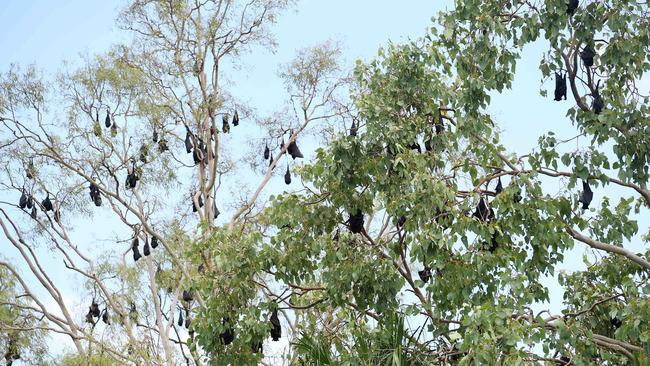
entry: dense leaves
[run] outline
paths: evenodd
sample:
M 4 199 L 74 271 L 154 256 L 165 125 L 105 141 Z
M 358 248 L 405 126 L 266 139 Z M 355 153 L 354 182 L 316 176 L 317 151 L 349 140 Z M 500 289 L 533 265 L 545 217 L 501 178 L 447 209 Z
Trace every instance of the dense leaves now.
M 80 355 L 66 356 L 61 364 L 188 363 L 219 365 L 251 365 L 282 347 L 287 364 L 402 365 L 647 364 L 650 351 L 649 250 L 650 228 L 636 218 L 649 215 L 650 197 L 648 98 L 641 85 L 650 67 L 648 52 L 650 33 L 646 4 L 624 0 L 519 2 L 490 0 L 457 2 L 452 10 L 441 12 L 422 39 L 385 46 L 370 63 L 357 62 L 349 81 L 349 104 L 332 102 L 334 75 L 336 50 L 322 46 L 304 51 L 281 72 L 295 110 L 306 117 L 298 123 L 261 121 L 269 131 L 255 143 L 253 164 L 266 172 L 253 197 L 246 197 L 246 187 L 237 187 L 236 209 L 230 221 L 221 225 L 215 199 L 233 164 L 220 147 L 249 126 L 247 113 L 216 85 L 219 58 L 240 52 L 233 44 L 267 39 L 264 32 L 252 31 L 286 5 L 286 1 L 250 2 L 261 18 L 247 18 L 248 5 L 243 5 L 241 18 L 207 16 L 214 2 L 200 3 L 200 13 L 187 1 L 132 2 L 120 24 L 137 32 L 136 48 L 118 47 L 85 68 L 61 78 L 72 107 L 61 134 L 23 136 L 36 160 L 18 150 L 10 202 L 52 236 L 65 265 L 89 279 L 94 297 L 76 318 L 52 321 L 74 341 Z M 490 113 L 491 97 L 512 87 L 518 62 L 533 46 L 545 51 L 539 66 L 539 78 L 556 83 L 548 105 L 564 109 L 578 136 L 560 139 L 553 131 L 541 136 L 528 153 L 514 154 L 500 141 L 498 120 Z M 120 263 L 86 259 L 60 226 L 43 226 L 62 204 L 81 212 L 111 208 L 130 232 L 120 243 Z M 311 162 L 299 166 L 303 153 L 295 142 L 312 118 L 337 123 Z M 9 98 L 22 108 L 41 105 L 44 92 L 31 74 L 1 90 L 0 112 Z M 268 206 L 258 197 L 276 166 L 285 163 L 283 188 L 294 190 L 271 196 Z M 9 332 L 0 339 L 11 359 L 21 347 L 33 347 L 33 332 Z M 0 308 L 3 329 L 12 329 L 15 320 L 38 324 L 22 305 Z M 56 191 L 39 167 L 48 165 L 77 180 Z M 584 255 L 585 267 L 561 272 L 557 270 L 577 246 L 593 249 Z M 562 310 L 546 310 L 554 278 L 563 294 Z M 95 349 L 97 325 L 120 335 Z M 584 136 L 591 146 L 566 151 L 563 144 Z M 170 204 L 169 193 L 183 186 L 179 207 Z M 189 214 L 200 218 L 195 234 L 185 227 Z M 90 203 L 86 197 L 76 202 L 78 187 L 89 187 Z M 108 104 L 107 113 L 103 131 L 98 110 Z M 179 179 L 178 170 L 191 169 L 189 182 Z M 3 303 L 17 296 L 3 287 Z M 164 209 L 170 210 L 170 221 L 157 216 Z M 333 109 L 318 116 L 315 105 Z M 14 131 L 22 131 L 19 121 L 11 121 Z
M 642 264 L 648 253 L 638 253 L 636 264 L 615 252 L 638 232 L 638 223 L 628 216 L 633 197 L 612 208 L 604 190 L 611 182 L 612 167 L 618 182 L 648 207 L 648 147 L 647 98 L 622 85 L 634 82 L 648 70 L 648 32 L 627 32 L 633 26 L 649 30 L 640 5 L 632 2 L 590 3 L 551 1 L 538 5 L 489 2 L 458 2 L 455 10 L 440 14 L 439 22 L 423 40 L 381 49 L 375 61 L 355 67 L 356 89 L 351 91 L 356 111 L 350 131 L 343 131 L 316 153 L 316 160 L 299 171 L 301 179 L 311 185 L 307 191 L 276 196 L 261 222 L 270 227 L 270 237 L 252 245 L 262 248 L 254 276 L 263 268 L 275 284 L 267 289 L 270 293 L 284 289 L 292 294 L 283 305 L 293 309 L 298 335 L 295 364 L 383 364 L 389 359 L 395 364 L 537 364 L 541 357 L 555 363 L 594 364 L 644 363 L 647 359 L 648 322 L 647 273 Z M 569 100 L 568 115 L 580 133 L 590 136 L 596 146 L 560 157 L 553 132 L 541 138 L 537 151 L 518 159 L 528 167 L 520 167 L 499 141 L 495 120 L 486 112 L 492 92 L 511 88 L 516 64 L 525 45 L 538 39 L 543 34 L 549 51 L 540 66 L 542 76 L 556 75 L 555 100 Z M 565 310 L 559 315 L 531 311 L 550 298 L 545 278 L 554 274 L 575 239 L 609 254 L 584 270 L 559 276 L 565 292 Z M 548 191 L 544 181 L 568 177 L 568 187 L 559 192 Z M 596 212 L 593 221 L 583 216 L 588 208 Z M 333 335 L 325 324 L 340 324 Z M 580 178 L 583 182 L 582 192 L 573 188 Z M 612 263 L 622 264 L 627 272 L 622 274 Z M 587 231 L 593 238 L 584 239 L 577 231 Z M 392 334 L 397 334 L 387 343 L 381 343 Z

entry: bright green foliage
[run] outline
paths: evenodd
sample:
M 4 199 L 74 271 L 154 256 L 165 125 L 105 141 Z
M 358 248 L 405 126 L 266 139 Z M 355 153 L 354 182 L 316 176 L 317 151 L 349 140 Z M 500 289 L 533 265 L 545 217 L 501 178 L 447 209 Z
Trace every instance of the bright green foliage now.
M 220 270 L 230 275 L 204 285 L 222 307 L 209 308 L 203 320 L 215 325 L 224 303 L 240 306 L 243 324 L 270 305 L 256 294 L 251 279 L 265 284 L 263 292 L 292 293 L 279 306 L 295 310 L 288 319 L 294 326 L 294 364 L 394 365 L 423 364 L 521 365 L 526 364 L 643 364 L 649 361 L 648 238 L 637 238 L 640 228 L 631 213 L 648 213 L 650 192 L 647 188 L 649 144 L 648 99 L 629 86 L 648 73 L 649 24 L 645 4 L 626 1 L 584 2 L 570 20 L 563 0 L 535 4 L 504 1 L 459 1 L 455 10 L 440 14 L 437 24 L 423 40 L 381 49 L 375 61 L 355 67 L 356 90 L 351 91 L 361 127 L 357 137 L 342 133 L 317 152 L 316 161 L 299 171 L 309 190 L 276 196 L 260 224 L 271 229 L 263 236 L 237 233 L 215 237 Z M 548 52 L 540 64 L 541 76 L 566 70 L 571 107 L 567 113 L 578 130 L 593 140 L 593 147 L 560 156 L 554 132 L 541 137 L 534 153 L 521 157 L 511 156 L 500 142 L 495 122 L 486 111 L 492 93 L 511 88 L 516 64 L 525 46 L 543 36 Z M 586 270 L 560 274 L 560 283 L 564 288 L 565 310 L 560 314 L 532 311 L 549 298 L 543 278 L 553 275 L 576 239 L 603 252 Z M 624 198 L 617 203 L 607 196 L 591 203 L 590 211 L 583 211 L 578 201 L 582 178 L 605 196 L 609 188 L 623 189 Z M 361 234 L 350 233 L 345 222 L 359 209 L 364 215 L 366 230 Z M 594 70 L 583 67 L 578 53 L 588 43 L 597 50 Z M 473 214 L 482 197 L 497 217 L 480 221 Z M 591 108 L 598 79 L 606 107 L 597 115 Z M 622 246 L 640 240 L 645 253 L 612 254 Z M 567 177 L 568 189 L 551 191 L 543 182 Z M 429 268 L 432 278 L 424 283 L 417 272 Z M 222 356 L 229 349 L 213 348 L 206 338 L 203 345 Z M 503 193 L 494 193 L 498 176 L 503 180 Z M 237 299 L 229 293 L 244 290 Z M 435 132 L 441 122 L 446 130 Z
M 336 351 L 339 359 L 346 359 L 348 363 L 359 365 L 383 365 L 387 366 L 408 365 L 429 365 L 426 353 L 414 343 L 406 338 L 407 337 L 404 326 L 404 317 L 394 314 L 382 318 L 378 325 L 373 329 L 364 324 L 355 324 L 355 328 L 350 336 L 354 346 L 348 349 L 341 342 L 336 345 Z M 339 364 L 328 344 L 327 340 L 317 336 L 310 336 L 306 331 L 295 344 L 296 355 L 295 364 L 302 365 L 334 365 Z
M 261 318 L 268 319 L 270 312 L 269 304 L 255 298 L 258 292 L 255 280 L 250 277 L 250 273 L 259 273 L 263 265 L 260 257 L 252 244 L 261 240 L 259 233 L 241 234 L 240 229 L 231 234 L 224 230 L 216 231 L 208 241 L 196 244 L 193 251 L 213 258 L 215 270 L 207 269 L 208 275 L 198 275 L 194 286 L 201 290 L 201 295 L 208 300 L 196 316 L 192 330 L 197 334 L 192 346 L 199 345 L 220 364 L 235 364 L 242 365 L 254 363 L 262 356 L 253 352 L 252 345 L 266 338 L 270 328 L 268 322 L 260 321 Z M 220 336 L 226 332 L 230 327 L 235 335 L 233 343 L 227 346 L 228 352 Z M 201 259 L 197 257 L 195 261 L 201 264 Z

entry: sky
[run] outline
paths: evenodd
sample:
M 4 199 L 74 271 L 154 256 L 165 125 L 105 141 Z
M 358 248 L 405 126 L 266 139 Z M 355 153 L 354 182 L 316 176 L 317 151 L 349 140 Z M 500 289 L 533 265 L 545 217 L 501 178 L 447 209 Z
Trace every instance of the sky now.
M 304 0 L 298 2 L 298 6 L 279 17 L 277 25 L 273 29 L 278 42 L 276 51 L 256 50 L 242 57 L 242 67 L 229 78 L 234 81 L 231 93 L 252 104 L 260 114 L 268 113 L 278 108 L 285 100 L 284 88 L 277 74 L 278 66 L 291 60 L 296 50 L 328 40 L 339 41 L 343 47 L 344 65 L 351 66 L 357 58 L 368 62 L 376 55 L 378 48 L 391 41 L 399 43 L 422 36 L 431 25 L 431 18 L 439 11 L 451 7 L 451 2 L 447 1 L 330 0 L 326 1 Z M 11 63 L 24 65 L 35 63 L 46 74 L 52 74 L 61 69 L 63 61 L 77 62 L 80 55 L 97 53 L 107 50 L 110 45 L 123 37 L 113 21 L 123 1 L 77 0 L 0 0 L 0 72 L 6 71 Z M 519 63 L 513 89 L 502 94 L 494 94 L 489 110 L 499 122 L 504 145 L 517 154 L 528 153 L 537 142 L 537 138 L 547 131 L 555 131 L 559 139 L 574 137 L 575 131 L 565 113 L 569 102 L 558 103 L 540 96 L 538 91 L 541 84 L 541 73 L 538 68 L 543 49 L 539 43 L 526 47 L 526 57 Z M 580 259 L 586 249 L 578 243 L 561 268 L 568 269 L 585 268 Z M 550 279 L 551 303 L 540 305 L 559 311 L 561 304 L 561 291 Z M 0 255 L 12 257 L 6 250 L 6 239 L 0 236 Z M 96 233 L 81 230 L 77 235 L 88 240 L 95 238 Z M 587 146 L 590 142 L 578 140 L 570 149 Z M 595 191 L 594 201 L 598 202 L 601 192 Z M 542 86 L 549 89 L 553 86 L 551 81 Z M 306 146 L 302 150 L 314 150 Z

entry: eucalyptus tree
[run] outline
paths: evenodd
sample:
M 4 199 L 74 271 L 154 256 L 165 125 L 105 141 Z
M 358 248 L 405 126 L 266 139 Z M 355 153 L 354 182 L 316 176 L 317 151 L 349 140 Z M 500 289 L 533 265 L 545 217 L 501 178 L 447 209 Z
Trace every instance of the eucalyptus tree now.
M 0 261 L 32 319 L 38 319 L 38 331 L 67 339 L 74 348 L 60 361 L 64 364 L 147 365 L 205 364 L 210 351 L 192 345 L 195 334 L 193 322 L 199 308 L 206 308 L 204 296 L 219 296 L 218 287 L 204 294 L 192 288 L 198 274 L 218 271 L 218 265 L 207 248 L 193 256 L 192 243 L 214 236 L 218 226 L 232 231 L 251 224 L 265 204 L 265 188 L 289 158 L 285 151 L 297 148 L 297 137 L 320 131 L 326 120 L 339 112 L 335 97 L 340 86 L 335 44 L 324 44 L 302 52 L 281 74 L 292 94 L 283 110 L 268 118 L 257 118 L 253 107 L 235 98 L 226 86 L 232 82 L 226 71 L 235 69 L 243 54 L 255 47 L 276 47 L 270 28 L 282 11 L 293 4 L 290 0 L 208 1 L 130 0 L 116 20 L 129 41 L 65 67 L 55 79 L 41 74 L 36 66 L 13 66 L 0 77 L 0 139 L 1 183 L 0 226 L 5 239 Z M 4 332 L 19 332 L 3 319 L 0 328 Z M 19 303 L 1 304 L 13 312 L 22 311 Z M 235 195 L 225 187 L 243 181 Z M 65 347 L 50 342 L 52 353 Z M 270 156 L 262 159 L 265 144 Z

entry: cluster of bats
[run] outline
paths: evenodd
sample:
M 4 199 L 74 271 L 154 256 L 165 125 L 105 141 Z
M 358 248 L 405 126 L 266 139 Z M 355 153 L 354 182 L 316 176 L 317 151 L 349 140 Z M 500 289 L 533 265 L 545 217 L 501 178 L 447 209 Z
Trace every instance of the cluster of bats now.
M 207 147 L 203 140 L 197 137 L 187 128 L 184 142 L 187 154 L 192 153 L 195 165 L 204 162 L 207 155 Z M 489 207 L 486 199 L 482 196 L 472 216 L 482 223 L 492 222 L 496 217 L 493 209 Z M 86 321 L 94 325 L 101 319 L 106 325 L 110 324 L 108 309 L 100 310 L 99 305 L 93 300 L 85 317 Z M 554 101 L 566 100 L 567 93 L 566 74 L 555 72 Z M 362 210 L 358 209 L 349 215 L 348 224 L 350 232 L 356 234 L 362 233 L 364 229 L 364 216 Z M 31 209 L 31 217 L 36 219 L 37 209 L 33 196 L 23 190 L 19 203 L 20 209 Z M 281 338 L 282 331 L 276 308 L 272 313 L 269 319 L 271 326 L 271 336 L 274 342 Z M 591 45 L 587 45 L 579 54 L 585 68 L 593 68 L 595 52 Z M 587 181 L 582 180 L 583 189 L 579 201 L 582 205 L 582 209 L 587 209 L 593 198 L 593 193 Z M 129 188 L 135 188 L 140 178 L 139 169 L 134 165 L 128 169 L 125 186 Z M 598 115 L 604 107 L 604 101 L 599 92 L 599 81 L 593 94 L 592 110 Z M 117 123 L 111 118 L 110 109 L 107 108 L 104 124 L 114 138 L 117 134 Z M 91 200 L 98 208 L 102 203 L 100 189 L 92 182 L 89 187 Z M 294 139 L 286 148 L 286 153 L 294 159 L 304 157 Z M 235 335 L 232 327 L 228 326 L 220 335 L 221 342 L 225 345 L 232 343 Z M 165 138 L 159 138 L 157 130 L 154 128 L 152 139 L 158 146 L 160 152 L 169 151 Z M 179 309 L 178 326 L 190 327 L 189 307 L 184 307 L 185 317 L 183 319 L 183 309 Z M 54 211 L 55 219 L 59 221 L 59 210 L 55 211 L 48 193 L 41 203 L 43 211 Z M 139 250 L 139 240 L 136 232 L 131 246 L 134 261 L 138 261 L 142 256 Z M 151 247 L 146 239 L 143 250 L 144 257 L 150 255 L 151 249 L 158 246 L 157 236 L 151 236 Z M 426 266 L 417 273 L 421 280 L 426 283 L 431 279 L 431 268 Z M 97 110 L 93 126 L 93 133 L 98 137 L 103 134 L 99 122 L 99 114 Z M 269 167 L 273 164 L 274 159 L 267 143 L 263 153 L 264 160 L 269 160 Z M 570 0 L 567 6 L 567 13 L 573 15 L 578 7 L 578 0 Z M 230 133 L 230 125 L 225 114 L 222 120 L 222 132 Z M 356 137 L 359 125 L 353 120 L 348 136 Z M 184 290 L 182 297 L 187 304 L 194 299 L 191 291 Z M 147 163 L 147 149 L 144 145 L 140 150 L 140 161 Z M 288 163 L 284 178 L 285 184 L 290 185 L 292 180 Z M 262 341 L 258 341 L 251 345 L 253 352 L 262 352 Z M 443 132 L 445 128 L 441 118 L 435 125 L 436 134 Z M 8 364 L 20 357 L 18 353 L 4 355 Z M 29 179 L 33 179 L 34 171 L 32 161 L 25 174 Z M 239 126 L 239 113 L 235 111 L 232 120 L 232 126 Z M 497 195 L 504 189 L 499 176 L 495 191 Z M 498 247 L 493 235 L 492 244 L 488 249 L 491 253 Z M 432 151 L 431 140 L 425 140 L 425 151 Z M 398 221 L 398 227 L 403 227 L 407 218 L 401 216 Z M 613 318 L 611 322 L 617 328 L 621 326 L 621 320 Z M 410 148 L 421 151 L 420 145 L 416 141 Z M 203 207 L 203 199 L 199 196 L 199 207 Z M 193 212 L 197 211 L 196 204 L 192 201 Z M 215 204 L 215 218 L 220 214 Z M 284 137 L 279 147 L 281 152 L 284 145 Z M 224 319 L 223 324 L 228 324 L 229 320 Z
M 26 209 L 30 210 L 30 215 L 35 221 L 37 218 L 37 207 L 38 205 L 34 198 L 33 194 L 26 191 L 23 186 L 19 200 L 18 204 L 19 208 L 24 210 Z M 57 206 L 56 210 L 49 196 L 49 192 L 47 192 L 45 197 L 40 203 L 43 212 L 47 213 L 48 211 L 52 211 L 54 214 L 54 218 L 56 222 L 60 222 L 60 212 Z M 30 180 L 34 179 L 35 172 L 35 168 L 31 159 L 27 166 L 26 171 L 26 177 Z
M 105 120 L 105 126 L 110 129 L 110 133 L 112 137 L 117 137 L 117 125 L 115 121 L 111 119 L 110 114 L 110 109 L 108 106 L 107 108 Z M 102 131 L 101 126 L 99 120 L 99 110 L 96 110 L 95 118 L 93 121 L 93 131 L 94 135 L 98 137 L 102 136 Z
M 191 303 L 195 299 L 192 290 L 183 290 L 182 295 L 182 305 L 178 307 L 179 313 L 177 323 L 179 327 L 184 327 L 190 331 L 191 337 L 194 332 L 190 327 L 191 323 L 190 312 Z M 90 323 L 94 327 L 100 319 L 107 325 L 111 325 L 108 309 L 105 307 L 102 311 L 94 298 L 85 317 L 86 322 Z M 269 319 L 271 327 L 270 334 L 273 341 L 279 341 L 282 335 L 282 330 L 280 321 L 278 315 L 278 310 L 274 308 Z M 234 329 L 230 323 L 230 318 L 224 318 L 221 324 L 225 326 L 225 330 L 218 336 L 221 342 L 225 347 L 234 341 L 235 335 Z M 253 352 L 258 353 L 262 353 L 262 340 L 257 340 L 250 345 Z M 133 301 L 130 308 L 130 316 L 133 321 L 137 321 L 138 313 L 137 309 Z
M 187 153 L 192 153 L 195 165 L 205 161 L 207 154 L 207 146 L 201 138 L 197 138 L 187 126 L 186 131 L 185 145 Z M 152 136 L 153 142 L 158 144 L 158 151 L 162 153 L 170 150 L 166 139 L 160 136 L 157 127 L 154 125 Z M 115 120 L 111 117 L 110 108 L 107 107 L 105 122 L 106 128 L 110 128 L 111 134 L 114 138 L 117 134 L 117 125 Z M 99 138 L 102 134 L 102 130 L 99 121 L 99 112 L 97 109 L 93 123 L 93 132 Z M 126 182 L 127 187 L 134 188 L 139 178 L 137 174 L 130 172 Z M 139 159 L 145 164 L 147 161 L 148 149 L 147 145 L 143 145 L 140 149 Z M 223 119 L 222 130 L 225 134 L 230 132 L 230 124 L 228 120 L 228 116 L 224 114 Z M 239 115 L 236 109 L 231 120 L 234 127 L 239 125 Z M 213 136 L 218 132 L 211 128 L 211 135 Z
M 270 325 L 271 325 L 270 334 L 273 341 L 279 341 L 282 335 L 282 330 L 280 321 L 278 315 L 278 310 L 274 309 L 269 319 Z M 219 336 L 221 343 L 225 346 L 231 344 L 234 340 L 235 335 L 234 330 L 230 324 L 230 318 L 223 318 L 222 323 L 226 328 Z M 261 353 L 263 352 L 261 340 L 256 340 L 251 345 L 251 350 L 255 353 Z
M 193 199 L 193 195 L 191 195 L 190 198 L 191 203 L 193 212 L 197 212 L 201 207 L 204 207 L 204 202 L 202 196 L 203 195 L 199 195 L 197 201 L 198 201 L 198 205 L 197 207 L 197 203 L 195 203 Z M 216 202 L 213 198 L 213 212 L 214 216 L 213 218 L 215 221 L 220 214 L 220 212 L 216 205 Z
M 557 101 L 566 100 L 567 92 L 566 73 L 559 72 L 555 72 L 555 81 L 554 100 Z M 580 51 L 579 55 L 586 69 L 589 70 L 594 66 L 594 59 L 596 52 L 590 44 L 588 44 Z M 600 79 L 596 85 L 595 89 L 593 89 L 591 94 L 592 98 L 592 109 L 595 114 L 600 114 L 604 107 L 605 103 L 603 98 L 599 91 Z M 571 17 L 575 12 L 579 5 L 579 0 L 570 0 L 567 6 L 567 12 Z
M 304 158 L 304 156 L 300 150 L 295 139 L 290 142 L 285 151 L 294 160 L 297 158 Z M 276 168 L 273 166 L 274 158 L 270 149 L 269 148 L 268 143 L 266 143 L 263 153 L 263 159 L 269 161 L 269 166 L 272 169 Z M 292 181 L 289 165 L 287 160 L 287 168 L 284 177 L 284 181 L 286 185 L 290 185 Z M 280 145 L 280 150 L 282 154 L 284 146 L 284 137 L 283 135 Z M 293 131 L 289 131 L 290 136 L 293 135 Z
M 198 137 L 190 131 L 189 127 L 186 127 L 186 135 L 184 142 L 185 147 L 188 154 L 192 153 L 195 165 L 207 162 L 205 159 L 207 155 L 207 146 L 202 138 Z M 227 115 L 224 115 L 222 119 L 222 133 L 230 133 L 230 126 Z M 232 119 L 232 126 L 239 126 L 239 118 L 238 111 L 235 110 Z M 215 129 L 211 128 L 210 133 L 212 138 L 217 132 Z
M 207 151 L 207 147 L 202 138 L 198 137 L 186 126 L 186 134 L 184 142 L 187 153 L 192 153 L 195 165 L 206 161 Z M 140 168 L 136 166 L 135 158 L 131 158 L 132 165 L 127 168 L 127 175 L 124 184 L 127 189 L 135 189 L 142 173 Z M 154 126 L 152 137 L 153 142 L 158 144 L 158 148 L 161 153 L 169 150 L 166 139 L 160 137 L 157 128 Z M 96 206 L 101 206 L 102 202 L 100 191 L 96 185 L 92 183 L 89 185 L 91 199 Z M 111 133 L 114 137 L 117 132 L 117 126 L 114 119 L 111 118 L 110 110 L 107 106 L 107 111 L 105 119 L 105 127 L 111 129 Z M 138 248 L 139 242 L 136 235 L 131 248 L 133 252 L 134 262 L 142 257 Z M 147 163 L 148 151 L 147 144 L 140 147 L 139 156 L 139 160 L 143 163 Z M 94 132 L 97 137 L 101 136 L 101 128 L 99 124 L 99 113 L 97 110 L 94 122 Z M 228 120 L 228 116 L 224 114 L 223 119 L 222 130 L 225 134 L 230 132 L 230 124 Z M 289 148 L 289 153 L 298 157 L 303 157 L 294 142 Z M 238 126 L 240 121 L 238 111 L 235 110 L 232 119 L 232 126 Z M 149 255 L 151 249 L 146 241 L 143 252 L 145 256 Z M 214 219 L 216 219 L 220 213 L 214 202 Z M 151 247 L 154 248 L 158 245 L 156 237 L 154 235 Z M 199 195 L 198 202 L 198 206 L 203 208 L 203 199 Z M 192 199 L 192 206 L 193 212 L 197 212 L 198 208 Z M 211 128 L 211 137 L 218 132 Z
M 207 155 L 207 147 L 203 140 L 191 132 L 187 127 L 184 143 L 187 153 L 192 153 L 195 164 L 204 163 Z M 132 241 L 131 249 L 133 254 L 133 260 L 137 262 L 141 257 L 150 255 L 151 251 L 159 245 L 156 236 L 151 236 L 151 247 L 146 239 L 143 250 L 141 255 L 139 248 L 140 241 L 136 232 Z M 132 166 L 128 168 L 128 174 L 124 185 L 128 188 L 135 188 L 140 178 L 141 173 L 134 161 Z M 281 336 L 281 327 L 276 309 L 270 317 L 272 340 L 277 341 Z M 177 325 L 189 328 L 191 323 L 189 307 L 185 306 L 179 310 Z M 228 327 L 219 337 L 224 345 L 230 344 L 234 339 L 234 331 L 232 327 Z M 167 140 L 159 138 L 158 131 L 154 129 L 152 138 L 154 142 L 158 142 L 159 152 L 168 151 Z M 99 188 L 92 183 L 90 187 L 91 198 L 97 206 L 101 206 L 101 197 Z M 296 143 L 292 141 L 287 148 L 287 153 L 295 159 L 303 157 Z M 91 321 L 99 316 L 99 309 L 94 300 L 86 319 Z M 199 208 L 204 206 L 203 197 L 199 196 L 196 204 L 192 198 L 192 209 L 195 213 Z M 191 291 L 184 290 L 183 295 L 183 301 L 189 304 L 194 299 Z M 146 164 L 148 152 L 146 146 L 140 148 L 140 161 Z M 230 125 L 225 115 L 223 119 L 222 132 L 230 133 Z M 253 352 L 262 352 L 262 342 L 257 342 L 252 345 Z M 233 126 L 239 126 L 239 116 L 236 110 L 231 121 Z M 106 127 L 116 128 L 114 123 L 110 125 L 110 116 L 107 112 L 106 121 Z M 214 207 L 215 219 L 220 214 L 215 202 Z M 108 320 L 108 312 L 104 309 L 102 319 Z M 138 314 L 133 304 L 130 312 Z M 217 131 L 210 131 L 213 136 Z M 290 183 L 290 175 L 288 184 Z
M 492 208 L 488 207 L 488 203 L 486 197 L 481 197 L 478 204 L 473 213 L 472 216 L 482 223 L 489 223 L 496 219 L 496 214 Z M 580 195 L 579 201 L 583 210 L 588 209 L 593 197 L 593 192 L 588 182 L 589 181 L 582 180 L 583 189 Z M 492 253 L 498 248 L 497 235 L 496 230 L 493 235 L 490 243 L 484 242 L 482 248 L 487 250 Z M 417 272 L 421 280 L 426 283 L 431 279 L 431 268 L 425 265 L 424 269 Z M 498 195 L 503 191 L 503 187 L 500 176 L 498 177 L 495 189 L 495 194 Z M 516 203 L 520 202 L 522 198 L 520 194 L 516 193 L 513 198 Z
M 159 245 L 158 240 L 156 236 L 152 235 L 151 238 L 151 244 L 150 246 L 149 241 L 145 239 L 143 250 L 144 256 L 149 256 L 151 253 L 151 249 L 155 249 Z M 138 233 L 136 232 L 132 241 L 131 249 L 133 254 L 133 259 L 136 263 L 142 256 L 139 250 L 139 242 Z
M 108 310 L 106 307 L 101 311 L 97 303 L 94 298 L 85 317 L 86 321 L 94 326 L 99 320 L 101 315 L 101 319 L 105 324 L 110 325 L 110 320 Z
M 482 196 L 479 201 L 472 215 L 475 218 L 480 222 L 486 224 L 492 222 L 497 218 L 494 210 L 488 206 L 487 198 Z M 354 213 L 350 213 L 346 223 L 351 233 L 358 234 L 364 232 L 364 216 L 361 209 L 357 209 Z M 580 194 L 579 201 L 583 210 L 587 210 L 593 199 L 593 192 L 587 180 L 582 180 L 582 184 L 583 188 Z M 496 231 L 492 237 L 491 243 L 484 242 L 482 247 L 493 253 L 498 247 L 497 236 Z M 431 279 L 431 268 L 425 265 L 423 270 L 417 271 L 421 280 L 426 283 Z M 495 194 L 498 195 L 503 191 L 503 184 L 499 175 L 495 189 Z M 402 228 L 406 222 L 406 216 L 400 216 L 397 222 L 398 230 Z M 520 202 L 522 198 L 520 194 L 516 193 L 513 198 L 515 202 Z M 336 234 L 333 240 L 338 240 L 338 230 Z M 444 213 L 444 216 L 448 216 L 448 213 Z
M 193 293 L 191 290 L 183 290 L 182 299 L 184 303 L 179 309 L 179 315 L 177 323 L 178 327 L 183 327 L 183 326 L 187 329 L 189 329 L 191 323 L 190 312 L 190 306 L 192 301 L 194 300 Z M 183 318 L 183 310 L 185 313 L 185 318 Z M 193 335 L 193 330 L 189 332 Z
M 100 318 L 103 323 L 107 325 L 111 325 L 110 314 L 106 305 L 101 311 L 99 305 L 95 299 L 93 299 L 86 315 L 85 316 L 85 321 L 93 327 L 99 322 Z M 129 317 L 133 322 L 138 322 L 138 311 L 136 306 L 134 302 L 130 302 Z
M 424 140 L 424 150 L 427 152 L 434 152 L 434 136 L 439 135 L 445 131 L 444 119 L 447 115 L 447 111 L 454 111 L 454 109 L 441 107 L 439 110 L 439 115 L 437 119 L 433 114 L 428 114 L 427 117 L 428 122 L 433 126 L 433 130 L 425 133 Z M 388 174 L 393 175 L 393 165 L 392 161 L 397 155 L 397 151 L 390 145 L 385 146 L 386 154 L 391 160 L 388 169 Z M 420 144 L 417 140 L 408 146 L 410 149 L 422 154 L 422 149 Z M 353 123 L 350 132 L 350 136 L 356 137 L 357 131 L 360 125 Z
M 363 232 L 364 228 L 364 216 L 362 210 L 357 208 L 355 212 L 348 212 L 348 219 L 345 223 L 353 234 L 358 234 Z M 441 108 L 441 115 L 436 121 L 432 115 L 429 116 L 429 120 L 434 126 L 435 134 L 438 135 L 445 131 L 445 128 L 442 114 L 449 109 L 445 108 Z M 356 120 L 353 120 L 349 132 L 349 137 L 357 137 L 359 126 Z M 425 140 L 425 150 L 429 152 L 433 151 L 433 145 L 432 136 Z M 396 157 L 397 153 L 392 149 L 390 145 L 386 145 L 386 151 L 387 155 L 392 158 Z M 416 141 L 408 147 L 413 150 L 416 150 L 421 153 L 422 151 L 420 144 Z M 406 216 L 400 216 L 397 222 L 398 229 L 399 228 L 403 227 L 406 222 Z M 389 168 L 389 175 L 392 171 L 392 164 Z
M 492 208 L 488 208 L 486 199 L 482 196 L 475 210 L 473 216 L 483 223 L 487 223 L 492 221 L 497 218 L 494 211 Z M 582 209 L 587 210 L 593 198 L 593 193 L 587 181 L 582 180 L 583 189 L 580 195 L 579 202 L 582 203 Z M 493 235 L 491 245 L 487 248 L 490 252 L 494 252 L 498 246 L 496 239 L 497 237 L 496 231 Z M 495 191 L 496 195 L 500 194 L 503 189 L 502 183 L 500 177 L 498 177 L 497 186 L 496 184 Z M 518 193 L 514 195 L 514 201 L 518 203 L 522 200 L 521 195 Z

